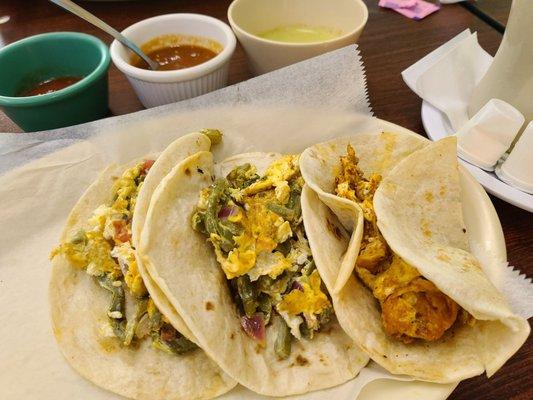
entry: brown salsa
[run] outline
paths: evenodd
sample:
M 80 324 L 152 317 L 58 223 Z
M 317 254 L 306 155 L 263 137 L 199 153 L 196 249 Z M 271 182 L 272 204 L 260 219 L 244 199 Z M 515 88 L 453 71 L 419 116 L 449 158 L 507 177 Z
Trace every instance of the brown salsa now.
M 222 46 L 217 42 L 206 38 L 190 36 L 172 35 L 164 35 L 155 38 L 144 44 L 141 48 L 150 58 L 159 64 L 159 70 L 165 71 L 172 70 L 177 70 L 192 67 L 203 63 L 213 58 L 222 50 Z M 150 69 L 147 63 L 137 56 L 133 56 L 130 62 L 133 66 L 144 69 Z
M 215 57 L 217 54 L 213 51 L 204 47 L 192 45 L 180 45 L 176 46 L 166 47 L 152 51 L 146 54 L 160 65 L 159 70 L 177 70 L 194 66 L 201 64 Z M 139 68 L 150 69 L 147 63 L 140 59 L 133 65 Z
M 49 79 L 39 83 L 33 87 L 29 89 L 23 91 L 19 93 L 18 97 L 24 97 L 41 95 L 50 93 L 58 91 L 63 89 L 76 83 L 82 79 L 81 77 L 65 76 L 67 77 L 62 77 Z

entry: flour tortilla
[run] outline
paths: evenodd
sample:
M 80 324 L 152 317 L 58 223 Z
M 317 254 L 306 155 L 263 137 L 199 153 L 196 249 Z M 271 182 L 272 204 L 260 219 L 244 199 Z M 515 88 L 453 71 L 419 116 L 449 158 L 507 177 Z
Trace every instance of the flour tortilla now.
M 343 331 L 337 322 L 333 322 L 326 331 L 317 334 L 313 340 L 293 341 L 291 356 L 285 360 L 279 360 L 273 349 L 275 337 L 271 329 L 267 327 L 267 343 L 264 349 L 245 333 L 240 326 L 240 317 L 228 287 L 226 277 L 215 259 L 214 252 L 205 237 L 192 229 L 190 219 L 198 200 L 200 190 L 210 185 L 215 177 L 212 153 L 201 152 L 190 157 L 176 167 L 163 180 L 154 193 L 141 239 L 139 253 L 150 275 L 185 321 L 203 349 L 229 375 L 243 385 L 262 395 L 281 396 L 305 393 L 338 385 L 353 378 L 368 361 L 367 357 Z M 220 172 L 247 161 L 259 166 L 259 171 L 276 158 L 275 154 L 252 153 L 230 159 L 215 168 Z
M 186 158 L 200 151 L 210 150 L 211 146 L 210 139 L 205 135 L 199 132 L 195 132 L 181 137 L 173 142 L 156 158 L 154 163 L 144 181 L 137 197 L 132 224 L 132 244 L 134 248 L 138 247 L 142 230 L 143 229 L 150 201 L 157 186 L 161 181 L 172 169 L 175 166 Z M 138 254 L 136 253 L 137 267 L 146 287 L 158 309 L 170 320 L 173 326 L 189 340 L 196 343 L 194 336 L 181 317 L 172 306 L 147 272 Z
M 116 338 L 107 338 L 103 335 L 107 321 L 106 313 L 110 299 L 109 293 L 100 287 L 86 272 L 72 266 L 64 257 L 56 256 L 53 261 L 53 268 L 49 289 L 49 296 L 53 329 L 60 350 L 74 369 L 87 379 L 101 387 L 124 396 L 139 400 L 143 399 L 168 400 L 210 399 L 228 391 L 237 384 L 225 374 L 199 349 L 183 356 L 171 355 L 151 347 L 151 339 L 143 340 L 137 348 L 123 348 Z M 125 166 L 111 166 L 102 173 L 96 182 L 91 185 L 73 209 L 68 219 L 61 241 L 66 241 L 81 228 L 86 227 L 87 221 L 96 207 L 112 200 L 111 188 L 115 179 L 120 176 L 125 169 L 134 166 L 136 162 Z M 150 292 L 154 301 L 161 311 L 177 329 L 185 325 L 179 316 L 159 292 Z M 145 281 L 148 286 L 154 287 Z
M 175 166 L 186 158 L 200 151 L 208 151 L 211 147 L 211 140 L 204 134 L 199 132 L 195 132 L 181 137 L 170 144 L 156 159 L 154 164 L 150 170 L 144 181 L 136 202 L 134 213 L 135 217 L 132 223 L 132 242 L 134 247 L 137 247 L 145 220 L 151 198 L 154 191 L 160 182 L 172 169 Z
M 378 303 L 370 291 L 351 273 L 340 292 L 332 295 L 336 314 L 345 331 L 377 362 L 392 373 L 405 374 L 421 380 L 443 383 L 458 381 L 486 372 L 489 377 L 525 342 L 530 330 L 527 321 L 513 314 L 500 294 L 482 272 L 478 261 L 468 251 L 468 239 L 463 223 L 455 140 L 451 138 L 427 146 L 400 161 L 396 167 L 388 171 L 374 197 L 374 204 L 380 230 L 394 252 L 414 266 L 428 279 L 477 319 L 475 326 L 456 325 L 438 341 L 430 343 L 419 341 L 409 345 L 390 338 L 384 332 Z M 337 217 L 321 200 L 317 193 L 306 186 L 302 196 L 302 210 L 307 233 L 317 266 L 326 284 L 331 283 L 340 272 L 341 261 L 348 246 L 349 236 Z
M 385 132 L 382 133 L 362 133 L 335 139 L 324 143 L 317 144 L 305 150 L 300 157 L 300 166 L 303 178 L 312 190 L 316 192 L 321 200 L 335 213 L 346 230 L 352 233 L 347 250 L 341 261 L 341 266 L 336 278 L 336 282 L 330 290 L 334 293 L 338 293 L 346 283 L 353 271 L 363 235 L 363 212 L 359 205 L 347 199 L 334 195 L 335 177 L 340 171 L 340 157 L 346 155 L 348 143 L 354 148 L 359 159 L 359 167 L 367 174 L 376 173 L 386 176 L 391 169 L 401 160 L 415 151 L 427 145 L 430 141 L 418 135 L 401 133 Z

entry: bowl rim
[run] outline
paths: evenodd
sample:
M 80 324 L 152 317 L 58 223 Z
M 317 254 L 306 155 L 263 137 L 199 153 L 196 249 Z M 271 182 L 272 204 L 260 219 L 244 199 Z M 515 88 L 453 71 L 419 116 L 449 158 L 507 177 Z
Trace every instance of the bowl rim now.
M 111 58 L 115 66 L 127 76 L 143 81 L 155 83 L 174 83 L 192 80 L 207 75 L 227 63 L 233 54 L 236 47 L 236 38 L 231 28 L 224 22 L 213 17 L 201 14 L 189 13 L 174 13 L 160 15 L 142 20 L 128 27 L 121 32 L 126 37 L 140 27 L 159 22 L 163 20 L 189 20 L 206 22 L 220 29 L 226 38 L 227 44 L 223 45 L 223 50 L 211 59 L 198 65 L 178 70 L 164 71 L 153 71 L 135 67 L 118 54 L 119 48 L 124 46 L 115 39 L 110 46 Z M 203 36 L 201 35 L 190 35 L 193 36 Z
M 360 24 L 355 28 L 337 37 L 322 41 L 317 41 L 304 43 L 292 42 L 285 42 L 268 39 L 263 38 L 246 30 L 236 23 L 233 17 L 233 11 L 237 4 L 244 0 L 233 0 L 228 9 L 227 14 L 228 20 L 232 28 L 235 32 L 247 37 L 248 38 L 262 43 L 287 47 L 307 48 L 319 45 L 328 45 L 343 41 L 354 35 L 355 35 L 363 29 L 368 21 L 369 12 L 367 7 L 363 0 L 352 0 L 354 4 L 360 7 L 363 12 L 363 18 Z
M 79 81 L 63 89 L 50 93 L 41 95 L 18 97 L 20 96 L 6 96 L 0 95 L 0 106 L 34 107 L 55 102 L 71 96 L 81 92 L 96 81 L 100 77 L 107 72 L 111 60 L 109 50 L 105 44 L 98 38 L 88 34 L 77 32 L 63 31 L 65 32 L 53 32 L 34 35 L 20 40 L 10 44 L 0 50 L 0 54 L 7 51 L 11 51 L 16 48 L 36 43 L 40 43 L 51 40 L 72 39 L 90 43 L 96 46 L 100 52 L 100 61 L 90 74 L 84 77 Z

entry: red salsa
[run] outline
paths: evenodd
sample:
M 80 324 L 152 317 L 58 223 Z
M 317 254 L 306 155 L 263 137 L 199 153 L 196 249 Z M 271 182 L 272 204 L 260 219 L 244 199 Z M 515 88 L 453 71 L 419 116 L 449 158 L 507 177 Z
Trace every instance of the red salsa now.
M 68 76 L 62 77 L 49 79 L 39 83 L 33 87 L 29 89 L 23 91 L 18 94 L 18 97 L 24 97 L 41 95 L 50 93 L 58 91 L 63 89 L 76 83 L 82 79 L 81 77 Z

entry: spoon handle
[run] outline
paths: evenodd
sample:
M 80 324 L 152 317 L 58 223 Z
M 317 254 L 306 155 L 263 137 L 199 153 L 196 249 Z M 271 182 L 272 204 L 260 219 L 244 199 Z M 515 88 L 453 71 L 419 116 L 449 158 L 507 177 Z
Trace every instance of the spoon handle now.
M 131 50 L 144 60 L 149 65 L 152 70 L 158 70 L 159 65 L 148 57 L 138 46 L 109 25 L 86 10 L 69 0 L 49 0 L 53 3 L 92 24 L 114 37 L 118 41 Z

